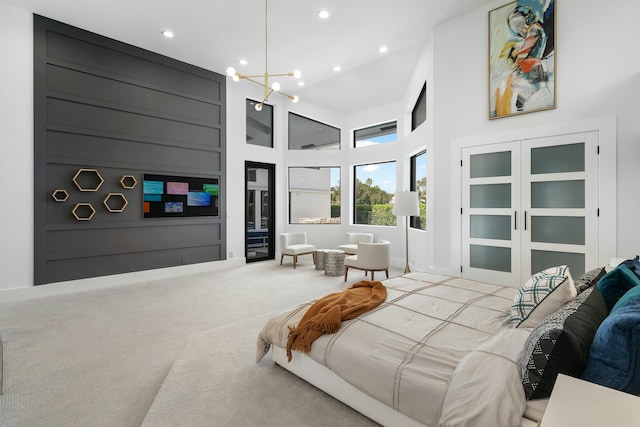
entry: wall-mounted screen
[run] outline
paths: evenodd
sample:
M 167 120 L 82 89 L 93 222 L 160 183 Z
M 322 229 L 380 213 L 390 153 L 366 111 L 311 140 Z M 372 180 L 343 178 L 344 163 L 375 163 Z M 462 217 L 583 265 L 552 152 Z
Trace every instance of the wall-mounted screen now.
M 145 174 L 143 184 L 143 207 L 144 218 L 163 217 L 219 216 L 219 178 L 203 178 Z

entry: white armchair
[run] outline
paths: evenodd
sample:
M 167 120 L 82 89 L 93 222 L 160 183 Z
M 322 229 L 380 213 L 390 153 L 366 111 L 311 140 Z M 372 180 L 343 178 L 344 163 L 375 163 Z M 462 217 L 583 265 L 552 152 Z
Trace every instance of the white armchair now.
M 345 254 L 353 255 L 357 254 L 358 249 L 358 243 L 362 242 L 367 243 L 372 243 L 374 238 L 373 234 L 369 233 L 358 233 L 348 232 L 344 234 L 346 234 L 347 242 L 344 244 L 338 246 L 337 249 L 342 250 L 346 253 Z
M 374 280 L 374 271 L 385 271 L 387 279 L 389 276 L 388 271 L 390 264 L 390 242 L 382 240 L 378 242 L 374 243 L 366 243 L 362 242 L 358 243 L 357 255 L 349 256 L 345 258 L 345 282 L 347 279 L 349 268 L 364 270 L 366 276 L 371 270 L 371 280 Z
M 280 234 L 281 252 L 281 260 L 280 262 L 281 266 L 285 255 L 293 257 L 293 265 L 295 270 L 297 263 L 297 259 L 299 255 L 312 254 L 314 264 L 316 263 L 315 254 L 315 246 L 307 243 L 307 237 L 306 232 L 293 232 L 291 233 L 284 233 Z

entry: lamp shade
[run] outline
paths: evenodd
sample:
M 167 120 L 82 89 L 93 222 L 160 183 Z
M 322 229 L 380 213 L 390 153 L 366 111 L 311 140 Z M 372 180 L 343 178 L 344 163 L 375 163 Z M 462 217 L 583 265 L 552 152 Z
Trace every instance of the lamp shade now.
M 397 215 L 408 216 L 415 216 L 419 215 L 418 193 L 414 191 L 401 191 L 395 193 L 393 209 L 393 213 L 397 216 Z

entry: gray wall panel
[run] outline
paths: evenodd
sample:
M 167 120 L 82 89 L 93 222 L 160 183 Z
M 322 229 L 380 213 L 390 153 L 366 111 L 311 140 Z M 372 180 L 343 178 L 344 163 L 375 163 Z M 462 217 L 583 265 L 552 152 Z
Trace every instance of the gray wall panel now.
M 226 146 L 225 77 L 218 74 L 38 16 L 34 16 L 34 234 L 35 284 L 40 284 L 225 259 L 226 254 Z M 179 177 L 217 178 L 220 185 L 219 212 L 217 216 L 161 218 L 143 218 L 143 174 L 168 175 Z M 83 191 L 74 184 L 73 179 L 79 169 L 96 169 L 104 181 L 96 191 Z M 80 221 L 72 213 L 77 204 L 91 204 L 95 212 L 90 220 Z M 97 180 L 93 173 L 78 177 L 82 187 L 91 187 Z M 124 175 L 134 177 L 138 184 L 133 188 L 125 188 L 120 181 Z M 68 194 L 66 201 L 55 201 L 51 194 L 56 190 L 65 190 Z M 128 201 L 122 212 L 110 212 L 103 202 L 109 194 L 113 194 L 110 207 L 116 211 Z
M 217 128 L 189 123 L 183 121 L 171 120 L 145 115 L 53 98 L 47 98 L 47 115 L 49 125 L 55 125 L 92 135 L 106 135 L 117 138 L 124 138 L 143 141 L 161 141 L 179 146 L 219 148 L 221 139 L 221 129 Z
M 85 72 L 49 64 L 47 68 L 47 86 L 49 90 L 57 92 L 57 96 L 65 96 L 83 99 L 92 102 L 116 106 L 132 111 L 145 112 L 151 115 L 161 115 L 193 121 L 197 120 L 211 124 L 221 124 L 221 106 L 216 103 L 204 101 L 160 90 L 155 87 L 145 87 L 140 84 L 135 84 L 107 78 Z
M 125 44 L 110 45 L 104 42 L 105 38 L 93 34 L 76 32 L 70 33 L 60 27 L 55 30 L 47 32 L 47 40 L 46 53 L 51 60 L 60 60 L 80 68 L 112 74 L 136 82 L 142 82 L 182 92 L 196 96 L 217 100 L 221 99 L 225 80 L 214 80 L 200 76 L 182 67 L 170 65 L 158 55 Z M 62 34 L 63 30 L 68 34 Z
M 203 247 L 185 248 L 155 252 L 151 258 L 148 253 L 132 253 L 112 255 L 83 259 L 81 263 L 76 259 L 63 259 L 53 260 L 48 263 L 48 270 L 49 282 L 55 282 L 79 279 L 98 276 L 123 273 L 182 265 L 204 262 L 214 259 L 220 259 L 223 254 L 220 244 Z
M 193 224 L 186 223 L 169 225 L 165 223 L 161 226 L 151 227 L 121 227 L 95 228 L 89 224 L 84 227 L 51 231 L 47 234 L 49 258 L 80 258 L 86 256 L 98 256 L 106 254 L 128 253 L 165 250 L 205 246 L 213 242 L 219 242 L 221 237 L 220 224 L 211 223 Z
M 48 143 L 47 150 L 50 158 L 63 159 L 68 162 L 78 162 L 78 167 L 82 167 L 84 161 L 96 156 L 96 152 L 101 154 L 94 161 L 95 165 L 104 165 L 108 166 L 113 164 L 126 165 L 131 168 L 146 169 L 147 173 L 190 170 L 190 174 L 208 174 L 222 170 L 221 150 L 204 150 L 200 148 L 180 148 L 175 146 L 162 144 L 141 142 L 62 132 L 50 130 L 47 133 Z

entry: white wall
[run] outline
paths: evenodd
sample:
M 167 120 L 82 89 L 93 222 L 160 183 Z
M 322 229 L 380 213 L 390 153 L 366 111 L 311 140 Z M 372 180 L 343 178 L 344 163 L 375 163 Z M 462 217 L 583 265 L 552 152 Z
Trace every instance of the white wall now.
M 342 193 L 342 225 L 289 225 L 287 220 L 286 171 L 289 166 L 341 166 L 343 189 L 351 185 L 353 165 L 377 161 L 398 160 L 398 188 L 408 188 L 408 158 L 426 147 L 428 162 L 428 232 L 410 230 L 410 259 L 420 269 L 436 269 L 455 273 L 451 240 L 459 218 L 451 212 L 457 202 L 451 196 L 452 141 L 472 136 L 524 131 L 543 125 L 587 120 L 594 117 L 615 116 L 617 121 L 617 255 L 624 258 L 640 252 L 640 233 L 636 224 L 640 206 L 637 187 L 640 182 L 640 102 L 640 64 L 632 36 L 640 10 L 640 2 L 635 0 L 610 0 L 604 7 L 601 3 L 572 0 L 558 1 L 557 22 L 557 109 L 495 120 L 487 120 L 487 14 L 489 10 L 503 5 L 505 1 L 497 0 L 494 4 L 462 15 L 435 28 L 419 60 L 402 102 L 366 108 L 360 113 L 346 117 L 303 102 L 293 105 L 285 98 L 273 94 L 269 102 L 275 106 L 275 149 L 245 144 L 245 98 L 261 99 L 260 90 L 242 82 L 227 85 L 227 255 L 236 258 L 244 256 L 244 161 L 248 160 L 276 164 L 276 232 L 304 230 L 318 247 L 332 247 L 344 238 L 344 231 L 367 231 L 392 242 L 392 257 L 404 264 L 404 232 L 402 223 L 397 227 L 352 226 L 349 190 Z M 0 90 L 3 100 L 0 106 L 1 164 L 0 173 L 5 182 L 11 185 L 11 203 L 0 215 L 7 254 L 0 261 L 3 273 L 0 289 L 31 286 L 33 282 L 33 28 L 31 13 L 0 4 L 0 48 L 5 66 L 0 67 Z M 295 112 L 343 129 L 341 151 L 287 152 L 287 112 L 289 108 Z M 355 150 L 351 146 L 351 130 L 396 118 L 401 142 Z M 426 78 L 427 82 L 427 121 L 411 134 L 407 133 L 407 117 Z M 607 18 L 604 11 L 621 11 Z
M 577 0 L 557 1 L 557 109 L 488 121 L 487 105 L 488 89 L 487 43 L 488 10 L 504 5 L 503 0 L 471 12 L 435 27 L 432 47 L 434 69 L 433 84 L 427 87 L 433 91 L 434 107 L 427 113 L 433 116 L 433 148 L 428 154 L 428 167 L 433 169 L 436 190 L 431 201 L 435 205 L 433 242 L 437 248 L 433 256 L 432 265 L 435 269 L 454 272 L 460 267 L 452 264 L 452 232 L 458 225 L 459 201 L 452 200 L 453 188 L 449 187 L 451 168 L 457 167 L 451 153 L 451 142 L 459 138 L 508 132 L 527 138 L 527 129 L 615 115 L 617 122 L 617 236 L 617 255 L 623 257 L 632 256 L 640 252 L 640 231 L 636 225 L 640 204 L 637 188 L 640 178 L 640 102 L 640 59 L 633 50 L 632 33 L 640 12 L 640 2 L 633 0 L 612 0 L 604 6 L 600 3 Z M 609 15 L 602 10 L 617 12 Z
M 0 69 L 0 141 L 0 179 L 5 189 L 3 208 L 0 212 L 0 234 L 2 238 L 3 255 L 0 259 L 0 270 L 2 274 L 0 290 L 33 285 L 33 223 L 34 219 L 33 172 L 33 21 L 32 14 L 0 3 L 0 51 L 4 57 Z

